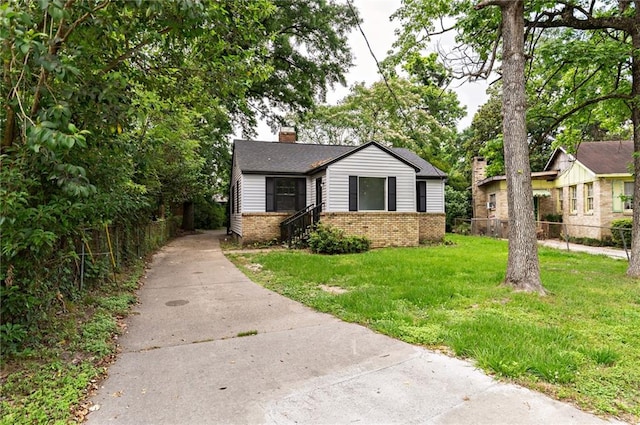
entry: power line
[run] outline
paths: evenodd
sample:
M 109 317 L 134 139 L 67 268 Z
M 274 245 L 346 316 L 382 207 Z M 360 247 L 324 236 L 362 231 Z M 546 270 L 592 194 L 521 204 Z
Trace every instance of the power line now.
M 347 3 L 353 16 L 356 20 L 356 23 L 359 30 L 364 39 L 369 51 L 375 62 L 377 67 L 378 71 L 382 77 L 385 84 L 395 103 L 405 120 L 407 120 L 407 117 L 398 100 L 393 90 L 390 85 L 386 76 L 383 71 L 381 66 L 375 54 L 372 49 L 368 39 L 360 24 L 358 16 L 353 7 L 351 0 L 347 0 Z
M 375 54 L 372 49 L 368 39 L 360 24 L 359 18 L 350 0 L 346 0 L 349 8 L 354 18 L 355 18 L 358 29 L 364 39 L 369 51 L 375 62 L 379 73 L 382 77 L 386 87 L 392 97 L 397 108 L 406 124 L 414 135 L 418 134 L 402 107 L 395 93 L 391 87 L 387 78 Z M 439 170 L 435 167 L 433 168 L 440 174 Z

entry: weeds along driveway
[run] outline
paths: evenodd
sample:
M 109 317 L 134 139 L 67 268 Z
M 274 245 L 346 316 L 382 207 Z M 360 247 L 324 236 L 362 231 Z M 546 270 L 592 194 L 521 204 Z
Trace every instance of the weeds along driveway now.
M 607 423 L 598 418 L 525 389 L 496 382 L 467 363 L 413 346 L 316 312 L 252 283 L 223 256 L 218 245 L 218 232 L 206 232 L 175 239 L 155 256 L 139 293 L 140 303 L 128 322 L 128 331 L 121 338 L 122 352 L 93 401 L 97 409 L 88 416 L 88 424 L 139 424 L 298 423 L 507 423 Z

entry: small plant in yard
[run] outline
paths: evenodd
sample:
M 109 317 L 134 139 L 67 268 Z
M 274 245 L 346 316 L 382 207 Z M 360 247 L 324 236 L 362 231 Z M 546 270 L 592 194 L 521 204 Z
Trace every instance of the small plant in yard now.
M 287 251 L 230 256 L 252 279 L 277 292 L 350 322 L 357 322 L 387 335 L 473 360 L 477 366 L 496 376 L 546 393 L 604 415 L 613 415 L 633 423 L 640 421 L 640 341 L 638 337 L 640 285 L 625 274 L 626 262 L 605 257 L 540 248 L 539 252 L 542 281 L 550 294 L 546 296 L 516 292 L 500 285 L 504 278 L 508 250 L 506 241 L 470 236 L 448 235 L 447 240 L 455 243 L 413 248 L 380 249 L 361 255 L 320 256 L 298 251 Z M 245 267 L 251 264 L 261 264 L 260 272 L 253 272 Z M 345 289 L 339 293 L 324 290 L 327 286 Z
M 334 254 L 359 253 L 370 250 L 370 242 L 366 237 L 354 236 L 346 236 L 342 230 L 321 223 L 309 236 L 308 244 L 313 253 Z

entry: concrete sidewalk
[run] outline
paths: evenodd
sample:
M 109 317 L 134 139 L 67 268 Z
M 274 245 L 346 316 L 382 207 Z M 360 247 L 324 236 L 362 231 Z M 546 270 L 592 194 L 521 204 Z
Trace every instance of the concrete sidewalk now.
M 457 424 L 600 424 L 611 423 L 529 390 L 495 381 L 470 364 L 377 334 L 361 326 L 345 323 L 331 316 L 319 313 L 252 283 L 223 256 L 218 246 L 218 233 L 208 232 L 175 239 L 155 256 L 139 294 L 140 304 L 128 321 L 128 331 L 120 340 L 123 350 L 93 401 L 97 409 L 88 416 L 88 424 L 237 424 L 256 423 L 279 424 L 335 424 L 339 423 L 386 424 L 394 423 Z M 237 335 L 252 331 L 258 334 L 241 337 Z
M 590 246 L 572 243 L 567 243 L 561 240 L 553 239 L 549 239 L 547 240 L 542 240 L 538 241 L 539 245 L 571 252 L 582 252 L 594 255 L 602 255 L 617 259 L 621 259 L 628 260 L 625 250 L 608 247 L 602 247 Z

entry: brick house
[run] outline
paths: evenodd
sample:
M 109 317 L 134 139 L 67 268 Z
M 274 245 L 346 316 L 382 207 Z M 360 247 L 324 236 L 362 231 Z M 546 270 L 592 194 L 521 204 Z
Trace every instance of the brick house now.
M 232 169 L 229 200 L 230 206 L 230 232 L 243 243 L 275 240 L 281 237 L 281 224 L 308 211 L 315 211 L 320 221 L 342 229 L 348 234 L 367 236 L 374 247 L 395 246 L 414 246 L 426 240 L 443 240 L 445 233 L 444 187 L 447 175 L 408 149 L 386 147 L 374 142 L 358 146 L 344 146 L 295 143 L 295 132 L 280 132 L 280 142 L 266 142 L 236 139 L 233 144 Z
M 536 220 L 543 220 L 548 214 L 561 215 L 563 223 L 570 227 L 570 236 L 603 239 L 609 237 L 612 220 L 632 216 L 633 177 L 630 169 L 633 159 L 633 141 L 603 141 L 601 142 L 582 142 L 575 155 L 569 153 L 563 148 L 557 148 L 552 154 L 543 172 L 532 172 L 532 182 Z M 487 178 L 485 173 L 486 161 L 482 158 L 475 158 L 472 168 L 472 183 L 473 217 L 477 219 L 496 219 L 504 222 L 508 220 L 508 214 L 505 176 L 496 176 Z

